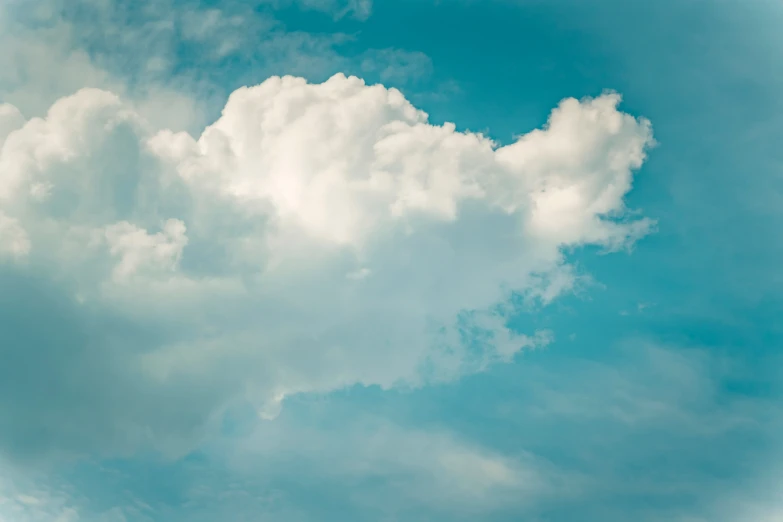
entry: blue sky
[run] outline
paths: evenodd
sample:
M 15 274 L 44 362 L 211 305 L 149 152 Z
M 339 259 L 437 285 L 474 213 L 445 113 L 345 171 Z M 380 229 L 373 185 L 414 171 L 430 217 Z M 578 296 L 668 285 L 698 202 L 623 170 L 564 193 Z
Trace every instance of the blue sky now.
M 75 521 L 571 521 L 772 522 L 783 518 L 783 455 L 780 447 L 783 280 L 779 275 L 783 205 L 780 101 L 783 6 L 774 1 L 466 0 L 334 0 L 118 2 L 114 0 L 0 0 L 0 357 L 0 522 Z

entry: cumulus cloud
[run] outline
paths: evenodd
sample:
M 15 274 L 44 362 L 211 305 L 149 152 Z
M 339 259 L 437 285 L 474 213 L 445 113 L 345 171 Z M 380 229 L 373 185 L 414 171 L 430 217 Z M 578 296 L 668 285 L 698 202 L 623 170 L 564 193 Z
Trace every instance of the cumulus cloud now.
M 46 450 L 79 451 L 88 446 L 118 452 L 146 445 L 175 453 L 187 449 L 221 408 L 237 397 L 252 401 L 267 417 L 274 417 L 285 397 L 302 392 L 324 393 L 350 385 L 415 386 L 453 379 L 511 359 L 520 350 L 547 342 L 546 332 L 516 333 L 505 326 L 515 293 L 549 300 L 568 289 L 574 278 L 562 250 L 590 243 L 616 250 L 648 232 L 650 220 L 627 218 L 623 200 L 652 140 L 649 123 L 618 111 L 619 95 L 564 100 L 553 112 L 547 125 L 503 147 L 481 134 L 456 131 L 454 124 L 434 125 L 398 91 L 339 74 L 319 85 L 294 77 L 279 77 L 233 92 L 219 118 L 196 138 L 184 132 L 156 131 L 135 108 L 110 92 L 89 88 L 57 101 L 44 117 L 22 122 L 10 108 L 0 158 L 0 236 L 15 238 L 0 275 L 11 286 L 0 302 L 4 318 L 0 383 L 0 420 L 0 444 L 7 449 L 37 453 Z M 51 369 L 40 373 L 35 366 L 43 359 Z M 42 389 L 57 398 L 46 402 Z

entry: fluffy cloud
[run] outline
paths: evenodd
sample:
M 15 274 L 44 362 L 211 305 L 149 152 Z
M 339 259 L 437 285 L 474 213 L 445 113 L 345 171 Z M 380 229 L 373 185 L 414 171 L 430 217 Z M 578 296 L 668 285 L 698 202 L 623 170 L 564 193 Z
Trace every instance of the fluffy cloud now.
M 320 85 L 292 77 L 274 77 L 257 86 L 232 93 L 219 119 L 196 139 L 185 133 L 155 130 L 133 107 L 109 92 L 89 88 L 55 102 L 45 117 L 23 122 L 12 108 L 0 111 L 5 137 L 0 154 L 0 233 L 6 254 L 0 273 L 9 290 L 0 300 L 3 366 L 0 370 L 0 420 L 0 444 L 12 452 L 79 451 L 88 446 L 114 452 L 148 446 L 175 453 L 187 449 L 222 408 L 235 399 L 251 400 L 266 417 L 275 417 L 285 396 L 303 392 L 324 393 L 350 385 L 411 386 L 452 379 L 511 359 L 519 350 L 547 342 L 545 332 L 521 334 L 505 327 L 515 293 L 550 300 L 569 288 L 573 278 L 562 249 L 588 244 L 620 249 L 648 231 L 650 221 L 625 219 L 623 199 L 652 139 L 649 122 L 618 112 L 619 95 L 607 94 L 594 99 L 562 101 L 546 125 L 503 147 L 481 135 L 432 124 L 396 90 L 339 75 Z

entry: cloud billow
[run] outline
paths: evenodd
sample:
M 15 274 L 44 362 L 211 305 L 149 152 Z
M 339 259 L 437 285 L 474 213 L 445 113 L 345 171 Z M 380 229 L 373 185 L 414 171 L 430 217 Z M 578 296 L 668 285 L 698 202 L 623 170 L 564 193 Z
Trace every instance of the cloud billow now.
M 235 400 L 250 400 L 267 419 L 275 416 L 285 396 L 306 392 L 325 393 L 352 385 L 415 386 L 454 379 L 512 359 L 520 350 L 548 342 L 545 332 L 515 332 L 506 327 L 514 292 L 550 300 L 569 289 L 574 279 L 562 249 L 591 243 L 614 251 L 648 233 L 652 221 L 627 217 L 623 200 L 652 140 L 650 123 L 618 111 L 619 95 L 608 93 L 593 99 L 566 99 L 553 111 L 547 125 L 503 147 L 481 134 L 457 131 L 453 124 L 434 125 L 398 91 L 338 74 L 320 85 L 295 77 L 277 77 L 232 93 L 219 119 L 198 137 L 153 127 L 129 104 L 110 92 L 87 88 L 56 102 L 45 117 L 26 121 L 8 104 L 0 109 L 0 277 L 15 282 L 0 302 L 5 323 L 0 380 L 0 448 L 7 453 L 38 455 L 50 452 L 127 452 L 146 447 L 177 455 L 191 448 L 223 408 Z M 20 303 L 37 311 L 17 322 L 10 313 Z

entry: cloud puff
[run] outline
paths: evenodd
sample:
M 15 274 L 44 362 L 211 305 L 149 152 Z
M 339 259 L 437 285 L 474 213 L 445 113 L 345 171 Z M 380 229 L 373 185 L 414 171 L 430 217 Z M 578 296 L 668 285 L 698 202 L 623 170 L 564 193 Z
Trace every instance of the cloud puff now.
M 0 372 L 0 420 L 0 444 L 15 451 L 78 451 L 88 446 L 114 452 L 146 445 L 172 452 L 185 451 L 220 409 L 235 398 L 251 400 L 265 416 L 274 417 L 284 397 L 299 392 L 324 393 L 350 385 L 411 386 L 452 379 L 511 359 L 519 350 L 547 342 L 545 333 L 523 335 L 505 327 L 514 293 L 550 299 L 569 288 L 572 277 L 562 249 L 591 243 L 615 250 L 647 233 L 649 220 L 627 220 L 623 200 L 652 140 L 649 122 L 618 112 L 619 95 L 561 102 L 546 126 L 502 147 L 482 135 L 434 125 L 398 91 L 339 74 L 321 85 L 292 77 L 274 77 L 257 86 L 234 91 L 219 118 L 196 139 L 185 133 L 157 131 L 131 106 L 109 92 L 88 88 L 56 102 L 45 117 L 23 122 L 11 108 L 0 113 L 6 135 L 0 154 L 0 232 L 6 251 L 0 275 L 9 285 L 1 300 L 4 365 Z

